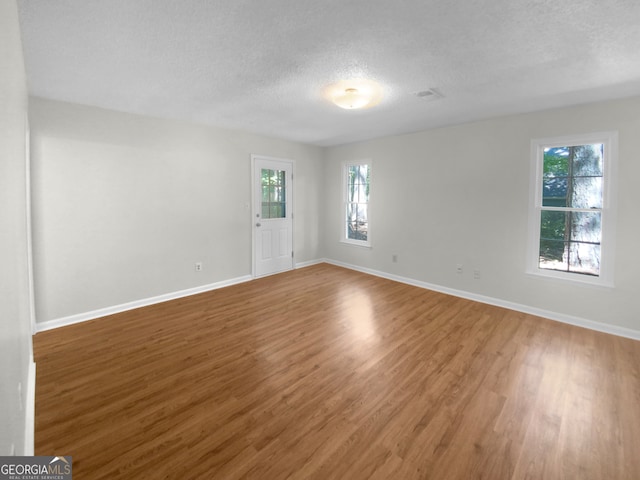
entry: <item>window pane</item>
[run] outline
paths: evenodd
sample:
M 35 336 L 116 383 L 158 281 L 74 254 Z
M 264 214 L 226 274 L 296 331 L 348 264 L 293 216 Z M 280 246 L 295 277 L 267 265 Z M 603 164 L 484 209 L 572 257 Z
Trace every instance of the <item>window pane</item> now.
M 357 236 L 357 227 L 355 222 L 348 222 L 347 225 L 347 238 L 350 239 L 358 239 Z
M 543 210 L 541 213 L 541 226 L 540 235 L 541 239 L 548 239 L 565 240 L 565 233 L 567 225 L 566 212 L 548 211 Z
M 594 144 L 592 145 L 580 145 L 572 147 L 565 147 L 569 150 L 570 156 L 573 160 L 572 169 L 573 176 L 603 176 L 603 170 L 602 166 L 603 162 L 603 144 Z
M 601 212 L 577 212 L 547 211 L 543 210 L 541 213 L 541 226 L 540 235 L 541 239 L 550 240 L 575 241 L 600 243 L 601 239 Z
M 601 239 L 601 212 L 568 212 L 567 215 L 569 218 L 571 229 L 571 241 L 575 241 L 600 243 Z
M 605 191 L 610 182 L 604 178 L 607 162 L 614 162 L 615 158 L 605 157 L 605 152 L 616 152 L 611 147 L 617 135 L 606 133 L 585 135 L 582 140 L 577 136 L 534 142 L 535 151 L 542 155 L 534 159 L 537 173 L 542 176 L 536 179 L 538 191 L 532 192 L 533 198 L 541 203 L 531 203 L 531 213 L 539 215 L 539 237 L 530 240 L 537 243 L 537 258 L 538 269 L 551 270 L 584 276 L 601 276 L 604 284 L 611 280 L 607 271 L 601 271 L 601 259 L 608 263 L 609 259 L 601 256 L 601 244 L 603 237 L 603 217 L 606 211 Z M 547 146 L 543 142 L 554 142 L 558 146 Z M 569 277 L 564 275 L 553 275 L 558 278 Z
M 562 271 L 590 275 L 599 275 L 600 267 L 600 245 L 578 242 L 565 242 L 550 240 L 541 240 L 540 247 L 539 268 L 544 269 Z
M 563 207 L 567 206 L 567 185 L 568 181 L 567 177 L 545 177 L 543 180 L 543 199 L 542 206 L 548 206 Z
M 348 184 L 347 187 L 347 200 L 348 202 L 352 202 L 356 199 L 354 199 L 355 191 L 354 187 L 352 184 Z
M 539 263 L 539 268 L 549 268 L 554 269 L 567 270 L 567 263 L 564 259 L 566 258 L 565 252 L 566 244 L 564 241 L 542 239 L 540 240 Z
M 370 170 L 369 165 L 365 164 L 359 165 L 346 165 L 346 172 L 345 185 L 346 191 L 345 214 L 346 238 L 351 240 L 368 241 L 368 212 L 369 190 L 369 180 Z
M 571 207 L 576 208 L 602 208 L 602 177 L 574 177 L 572 187 L 572 192 Z
M 358 192 L 357 201 L 360 203 L 367 203 L 368 201 L 368 189 L 367 185 L 362 184 L 364 185 L 359 185 L 357 186 Z
M 367 240 L 368 227 L 367 212 L 367 204 L 357 204 L 357 218 L 356 225 L 357 223 L 358 236 L 360 240 Z
M 566 261 L 564 267 L 562 266 L 566 246 L 565 242 L 566 238 L 567 221 L 566 212 L 548 211 L 541 211 L 541 218 L 539 264 L 540 268 L 566 269 Z
M 356 222 L 349 222 L 347 225 L 347 238 L 355 240 L 367 241 L 367 234 L 368 226 L 366 223 Z
M 603 144 L 588 144 L 582 145 L 548 148 L 544 149 L 543 157 L 542 206 L 567 206 L 575 208 L 602 208 Z
M 566 147 L 560 147 L 556 148 L 544 148 L 543 159 L 542 206 L 552 206 L 561 207 L 566 206 L 567 200 L 567 185 L 569 173 L 569 153 Z
M 359 183 L 363 185 L 364 185 L 368 184 L 368 172 L 369 168 L 368 165 L 360 165 L 359 168 Z
M 346 216 L 347 222 L 354 222 L 356 219 L 356 204 L 350 203 L 348 203 L 347 206 Z
M 368 237 L 368 223 L 364 222 L 360 222 L 362 223 L 358 223 L 357 227 L 358 229 L 358 239 L 361 240 L 366 241 Z
M 555 148 L 545 148 L 543 155 L 543 178 L 551 178 L 559 176 L 564 177 L 568 176 L 569 172 L 569 153 L 567 147 L 559 147 Z
M 348 167 L 348 184 L 350 185 L 354 185 L 358 176 L 359 169 L 357 165 L 352 165 Z
M 600 262 L 601 212 L 572 212 L 542 211 L 539 256 L 539 268 L 565 271 L 591 275 L 599 275 Z
M 357 207 L 357 220 L 362 222 L 366 222 L 367 220 L 368 205 L 366 204 L 358 204 Z
M 600 267 L 600 245 L 586 244 L 585 243 L 573 242 L 568 246 L 568 255 L 569 271 L 589 275 L 599 275 Z

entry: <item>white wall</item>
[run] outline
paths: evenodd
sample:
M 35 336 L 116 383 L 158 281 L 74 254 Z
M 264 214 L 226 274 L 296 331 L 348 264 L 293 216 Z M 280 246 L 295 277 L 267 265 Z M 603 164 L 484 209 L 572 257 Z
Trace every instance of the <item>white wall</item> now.
M 251 198 L 250 174 L 252 153 L 295 160 L 294 242 L 297 263 L 320 258 L 319 241 L 320 184 L 316 179 L 323 177 L 322 149 L 249 134 L 133 115 L 35 98 L 30 103 L 32 151 L 34 269 L 37 322 L 45 322 L 249 275 L 251 271 L 251 215 L 247 207 Z M 195 272 L 193 264 L 198 261 L 204 262 L 203 272 Z
M 27 102 L 26 84 L 16 5 L 15 0 L 0 0 L 0 236 L 0 455 L 10 455 L 13 445 L 17 455 L 28 454 L 30 447 L 24 443 L 29 436 L 27 421 L 27 392 L 29 377 L 29 367 L 32 361 L 27 241 L 27 167 L 25 146 Z M 22 400 L 17 392 L 20 384 L 22 388 Z
M 250 153 L 295 159 L 296 163 L 295 241 L 298 263 L 324 258 L 494 299 L 640 332 L 640 318 L 637 244 L 640 237 L 640 189 L 634 187 L 640 172 L 636 154 L 640 149 L 640 97 L 503 118 L 323 149 L 248 134 L 132 115 L 34 98 L 31 102 L 34 249 L 37 321 L 45 322 L 246 275 L 251 271 L 251 218 L 244 205 L 250 200 Z M 607 130 L 619 130 L 618 219 L 614 289 L 554 282 L 525 274 L 531 139 Z M 341 210 L 341 162 L 362 159 L 373 159 L 371 250 L 340 244 Z M 194 273 L 195 261 L 204 261 L 204 272 Z M 455 273 L 457 263 L 465 265 L 462 276 Z M 474 268 L 481 270 L 481 279 L 473 279 Z M 399 263 L 391 263 L 391 254 L 398 254 Z
M 640 97 L 623 100 L 494 119 L 475 123 L 386 138 L 328 149 L 326 153 L 326 220 L 323 240 L 327 258 L 415 280 L 592 321 L 640 331 L 640 211 L 640 160 Z M 619 153 L 618 218 L 614 288 L 600 288 L 555 282 L 525 274 L 529 193 L 530 139 L 607 130 L 619 130 Z M 373 248 L 367 249 L 339 243 L 341 223 L 341 162 L 361 159 L 373 159 L 371 194 L 371 231 Z M 473 279 L 473 268 L 481 269 L 481 279 Z M 464 274 L 456 274 L 455 265 L 464 264 Z M 398 254 L 398 263 L 392 263 L 392 254 Z

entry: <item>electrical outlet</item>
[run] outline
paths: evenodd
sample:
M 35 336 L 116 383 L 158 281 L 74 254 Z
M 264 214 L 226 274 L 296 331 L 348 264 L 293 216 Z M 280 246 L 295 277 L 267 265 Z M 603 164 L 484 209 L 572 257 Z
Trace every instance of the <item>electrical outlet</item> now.
M 392 261 L 393 263 L 397 263 L 398 261 L 398 256 L 397 254 L 393 254 L 392 257 Z
M 461 264 L 457 264 L 456 267 L 456 271 L 458 274 L 462 274 L 463 272 L 463 265 Z
M 195 265 L 195 271 L 198 272 L 202 271 L 203 269 L 203 263 L 201 262 L 196 262 Z
M 474 269 L 473 274 L 473 278 L 475 279 L 479 279 L 481 278 L 481 274 L 479 269 Z

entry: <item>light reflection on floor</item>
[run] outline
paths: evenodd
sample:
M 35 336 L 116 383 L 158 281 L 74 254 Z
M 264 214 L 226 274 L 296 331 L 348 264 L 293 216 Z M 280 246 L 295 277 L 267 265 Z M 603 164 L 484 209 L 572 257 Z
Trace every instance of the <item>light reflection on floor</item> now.
M 365 341 L 368 343 L 377 343 L 379 340 L 376 321 L 369 292 L 362 289 L 349 288 L 340 291 L 340 301 L 343 312 L 343 321 L 354 337 L 360 342 Z

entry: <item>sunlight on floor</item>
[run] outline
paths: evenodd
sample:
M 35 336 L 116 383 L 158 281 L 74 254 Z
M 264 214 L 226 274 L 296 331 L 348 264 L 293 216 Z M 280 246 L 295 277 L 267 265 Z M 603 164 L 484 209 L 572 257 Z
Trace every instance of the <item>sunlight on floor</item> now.
M 369 293 L 361 289 L 349 289 L 341 293 L 341 304 L 344 316 L 344 322 L 349 328 L 355 339 L 359 341 L 378 342 L 379 337 L 372 304 L 372 300 Z

